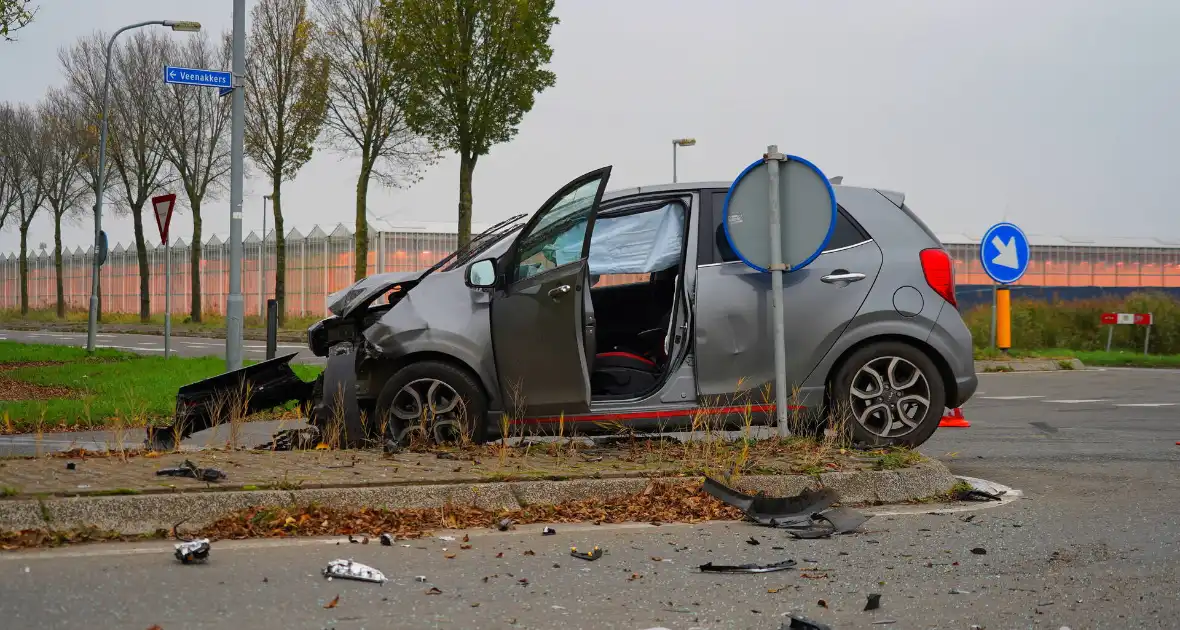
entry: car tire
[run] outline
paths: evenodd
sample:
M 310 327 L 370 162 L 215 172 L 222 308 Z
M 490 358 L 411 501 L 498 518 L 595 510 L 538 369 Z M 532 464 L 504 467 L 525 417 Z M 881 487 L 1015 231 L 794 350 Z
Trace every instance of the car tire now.
M 486 423 L 487 397 L 478 381 L 467 370 L 450 363 L 434 360 L 413 362 L 398 370 L 383 386 L 377 398 L 375 409 L 388 449 L 407 446 L 413 433 L 425 430 L 428 441 L 436 443 L 457 441 L 461 431 L 477 444 L 486 441 Z M 428 405 L 425 401 L 432 398 L 434 402 Z M 437 414 L 431 409 L 444 411 Z M 411 417 L 419 418 L 415 423 Z
M 851 354 L 841 365 L 832 382 L 832 389 L 829 394 L 829 422 L 843 423 L 847 434 L 855 446 L 868 447 L 900 446 L 916 447 L 928 440 L 938 426 L 944 411 L 946 390 L 942 375 L 928 355 L 914 346 L 898 341 L 873 342 Z

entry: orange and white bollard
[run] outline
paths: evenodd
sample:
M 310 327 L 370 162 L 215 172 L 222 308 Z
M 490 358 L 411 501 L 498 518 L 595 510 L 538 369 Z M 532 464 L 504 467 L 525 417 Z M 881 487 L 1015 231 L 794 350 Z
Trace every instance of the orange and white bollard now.
M 961 408 L 955 408 L 947 411 L 942 418 L 939 425 L 940 428 L 966 428 L 970 427 L 970 423 L 964 418 Z

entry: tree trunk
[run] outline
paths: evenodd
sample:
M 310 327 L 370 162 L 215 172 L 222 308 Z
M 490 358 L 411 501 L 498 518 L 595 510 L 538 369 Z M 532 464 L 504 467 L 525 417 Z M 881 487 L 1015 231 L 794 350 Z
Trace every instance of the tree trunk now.
M 458 222 L 458 247 L 462 247 L 469 243 L 471 236 L 472 204 L 472 177 L 478 156 L 472 155 L 468 152 L 461 152 L 459 187 Z
M 64 294 L 62 250 L 61 225 L 61 214 L 54 210 L 54 256 L 56 295 L 56 315 L 58 319 L 64 319 L 66 315 L 66 306 Z
M 275 177 L 272 184 L 272 205 L 276 238 L 275 275 L 274 298 L 277 303 L 277 310 L 278 322 L 280 326 L 285 323 L 285 294 L 286 258 L 284 229 L 281 208 L 281 179 Z
M 367 276 L 368 243 L 367 216 L 367 192 L 369 185 L 372 167 L 367 152 L 362 158 L 362 165 L 356 188 L 356 218 L 355 247 L 354 280 L 360 280 Z
M 28 299 L 28 272 L 27 249 L 27 239 L 29 226 L 22 224 L 19 229 L 20 233 L 19 277 L 20 287 L 20 311 L 22 316 L 27 315 L 29 310 Z
M 190 197 L 190 205 L 193 216 L 193 233 L 190 245 L 190 253 L 191 267 L 190 271 L 191 281 L 191 301 L 190 318 L 192 322 L 197 323 L 201 322 L 201 275 L 202 237 L 201 233 L 202 223 L 200 213 L 201 197 Z
M 150 320 L 150 284 L 148 259 L 143 228 L 142 211 L 144 204 L 140 203 L 138 207 L 132 206 L 131 210 L 133 218 L 134 234 L 139 271 L 140 309 L 140 321 L 147 324 Z

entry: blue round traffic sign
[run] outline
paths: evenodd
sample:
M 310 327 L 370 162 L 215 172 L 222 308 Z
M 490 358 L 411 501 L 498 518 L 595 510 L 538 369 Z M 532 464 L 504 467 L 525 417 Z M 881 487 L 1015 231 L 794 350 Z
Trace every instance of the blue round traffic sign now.
M 780 257 L 787 271 L 796 271 L 805 267 L 815 260 L 826 247 L 833 234 L 837 215 L 837 203 L 834 191 L 828 179 L 816 165 L 798 156 L 786 155 L 779 165 Z M 723 211 L 723 229 L 727 241 L 740 260 L 752 268 L 765 273 L 771 269 L 771 258 L 769 203 L 769 170 L 765 158 L 755 162 L 742 171 L 731 185 L 725 199 Z
M 1030 249 L 1028 240 L 1022 230 L 1012 223 L 1003 222 L 994 225 L 985 232 L 980 244 L 980 252 L 981 262 L 985 273 L 995 281 L 1002 284 L 1010 284 L 1020 279 L 1027 269 L 1030 257 Z

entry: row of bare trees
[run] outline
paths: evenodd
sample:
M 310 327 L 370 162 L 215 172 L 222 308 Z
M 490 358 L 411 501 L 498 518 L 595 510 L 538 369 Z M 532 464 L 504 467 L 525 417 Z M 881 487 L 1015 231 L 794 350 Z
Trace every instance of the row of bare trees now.
M 270 187 L 276 240 L 276 300 L 284 317 L 286 253 L 281 190 L 321 147 L 359 158 L 355 202 L 357 279 L 367 273 L 367 195 L 372 182 L 388 186 L 411 185 L 443 150 L 460 154 L 459 245 L 469 241 L 472 209 L 471 179 L 477 158 L 494 144 L 510 140 L 538 92 L 554 84 L 554 75 L 545 69 L 553 52 L 548 45 L 554 0 L 259 0 L 252 11 L 247 54 L 245 152 Z M 58 51 L 67 85 L 50 89 L 38 105 L 0 104 L 0 229 L 14 223 L 20 232 L 21 311 L 27 313 L 27 243 L 29 227 L 39 211 L 53 214 L 58 316 L 65 314 L 62 278 L 61 222 L 87 216 L 97 196 L 133 220 L 140 281 L 140 318 L 147 322 L 150 313 L 149 272 L 144 231 L 144 212 L 150 198 L 168 187 L 179 186 L 193 221 L 190 318 L 199 322 L 202 314 L 200 265 L 203 205 L 228 189 L 230 101 L 211 89 L 161 83 L 163 65 L 217 69 L 230 67 L 230 36 L 193 35 L 181 40 L 149 30 L 139 30 L 115 44 L 111 62 L 105 190 L 98 191 L 98 156 L 107 33 L 94 33 Z

